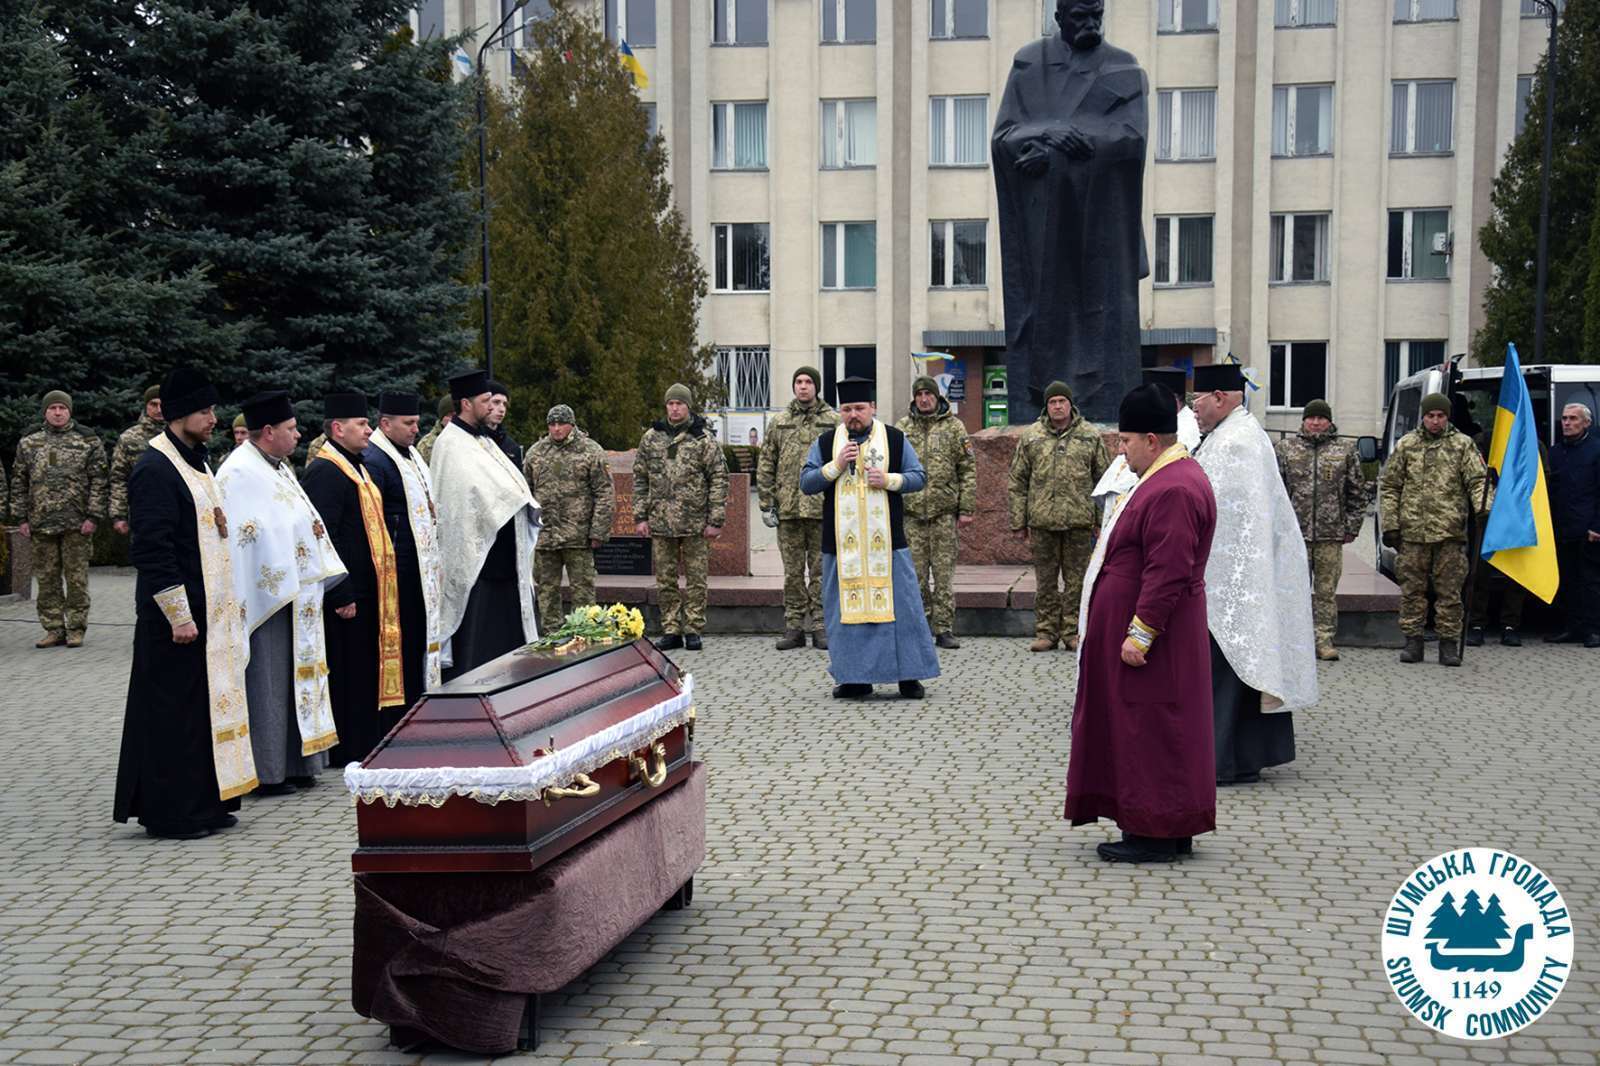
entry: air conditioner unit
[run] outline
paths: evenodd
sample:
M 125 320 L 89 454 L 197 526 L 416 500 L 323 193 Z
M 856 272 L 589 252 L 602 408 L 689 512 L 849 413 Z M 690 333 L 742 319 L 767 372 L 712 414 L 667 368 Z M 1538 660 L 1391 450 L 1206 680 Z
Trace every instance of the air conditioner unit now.
M 1437 255 L 1448 255 L 1452 254 L 1453 236 L 1447 232 L 1433 234 L 1431 252 Z

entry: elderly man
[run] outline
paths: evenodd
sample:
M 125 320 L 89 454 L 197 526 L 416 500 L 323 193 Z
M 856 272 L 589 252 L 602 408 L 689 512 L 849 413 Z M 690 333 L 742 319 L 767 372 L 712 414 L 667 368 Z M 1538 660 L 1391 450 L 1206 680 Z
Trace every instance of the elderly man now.
M 10 494 L 11 517 L 22 537 L 31 540 L 34 571 L 39 583 L 37 617 L 46 634 L 35 643 L 39 649 L 62 645 L 73 649 L 83 645 L 90 606 L 88 571 L 94 531 L 107 510 L 107 477 L 105 449 L 99 438 L 72 418 L 72 399 L 65 391 L 53 390 L 43 396 L 44 427 L 20 439 Z
M 974 448 L 961 421 L 954 415 L 933 378 L 925 375 L 914 380 L 911 410 L 897 424 L 922 462 L 928 479 L 924 491 L 905 497 L 906 528 L 919 585 L 932 631 L 940 648 L 953 649 L 961 647 L 954 635 L 954 599 L 953 580 L 958 551 L 957 530 L 973 523 L 976 506 L 976 464 Z
M 827 649 L 827 641 L 821 618 L 821 498 L 800 492 L 800 474 L 813 443 L 839 424 L 838 414 L 819 395 L 821 373 L 812 366 L 801 366 L 792 377 L 793 401 L 769 424 L 766 443 L 759 453 L 757 479 L 758 501 L 766 525 L 775 526 L 784 575 L 784 632 L 774 647 L 778 650 L 791 650 L 804 647 L 806 631 L 811 631 L 814 648 Z
M 872 696 L 874 684 L 896 682 L 902 698 L 921 699 L 925 693 L 921 681 L 939 675 L 939 661 L 925 616 L 904 528 L 903 494 L 922 491 L 926 478 L 919 459 L 901 431 L 876 419 L 874 383 L 854 376 L 837 383 L 842 425 L 812 444 L 799 484 L 805 494 L 822 496 L 822 594 L 834 698 L 860 699 Z
M 143 409 L 139 420 L 120 435 L 113 450 L 110 467 L 110 497 L 109 514 L 115 531 L 123 535 L 129 534 L 127 498 L 127 481 L 135 464 L 151 440 L 164 430 L 159 397 L 159 386 L 152 386 L 145 391 Z
M 1561 420 L 1562 436 L 1549 454 L 1550 496 L 1560 575 L 1560 603 L 1565 623 L 1560 631 L 1548 638 L 1551 642 L 1570 643 L 1582 642 L 1585 648 L 1600 648 L 1600 442 L 1592 428 L 1592 411 L 1582 403 L 1569 403 L 1563 408 Z
M 547 435 L 530 447 L 522 469 L 530 490 L 541 503 L 543 524 L 534 561 L 540 624 L 548 633 L 562 625 L 562 570 L 571 584 L 573 607 L 596 604 L 594 550 L 610 539 L 614 507 L 614 494 L 610 469 L 603 447 L 576 427 L 573 408 L 559 403 L 547 411 Z

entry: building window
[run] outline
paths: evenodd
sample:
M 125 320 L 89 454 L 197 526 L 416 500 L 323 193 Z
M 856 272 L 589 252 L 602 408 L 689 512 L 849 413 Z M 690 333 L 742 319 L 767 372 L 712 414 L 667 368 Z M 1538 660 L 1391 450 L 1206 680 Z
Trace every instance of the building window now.
M 821 102 L 820 119 L 821 168 L 826 169 L 839 169 L 876 166 L 876 100 L 825 100 Z
M 1312 400 L 1326 397 L 1327 345 L 1324 341 L 1277 342 L 1270 345 L 1270 378 L 1268 392 L 1268 407 L 1280 409 L 1299 409 Z
M 753 102 L 720 102 L 712 104 L 712 168 L 718 170 L 763 169 L 767 168 L 767 105 L 765 101 Z
M 713 227 L 715 265 L 713 289 L 717 292 L 764 292 L 770 290 L 770 232 L 768 223 L 744 223 L 740 224 L 718 224 Z
M 1336 16 L 1336 0 L 1275 0 L 1275 26 L 1282 28 L 1319 26 L 1331 26 L 1335 24 Z
M 1273 87 L 1273 106 L 1272 155 L 1280 157 L 1326 155 L 1332 153 L 1332 85 L 1288 85 Z
M 641 105 L 645 113 L 648 139 L 653 140 L 659 132 L 659 123 L 657 103 L 649 102 Z
M 825 402 L 837 407 L 836 382 L 853 376 L 876 382 L 876 351 L 874 346 L 825 346 L 820 349 L 819 365 L 824 377 L 822 392 Z
M 981 38 L 987 35 L 988 0 L 930 0 L 931 20 L 930 36 L 936 39 Z M 1048 16 L 1053 17 L 1054 5 L 1050 2 Z
M 633 48 L 656 46 L 656 0 L 605 0 L 606 29 L 608 38 L 614 41 L 625 41 Z
M 931 97 L 930 102 L 930 166 L 984 165 L 987 161 L 988 135 L 987 96 L 954 96 L 950 97 Z
M 409 22 L 416 40 L 441 39 L 446 36 L 444 21 L 445 0 L 420 0 L 409 14 Z
M 1315 282 L 1327 281 L 1329 276 L 1329 253 L 1328 248 L 1329 214 L 1275 214 L 1271 216 L 1269 281 L 1276 283 Z
M 1533 80 L 1532 75 L 1521 75 L 1516 78 L 1515 135 L 1520 136 L 1525 126 L 1530 103 Z
M 930 222 L 931 240 L 931 271 L 930 286 L 935 287 L 983 287 L 986 283 L 986 220 L 938 220 Z
M 768 13 L 767 0 L 713 0 L 713 43 L 724 45 L 766 45 L 768 38 Z
M 502 18 L 510 16 L 498 47 L 514 50 L 530 48 L 533 43 L 528 27 L 551 14 L 550 0 L 530 0 L 518 10 L 516 6 L 519 0 L 500 0 L 500 13 Z
M 1389 211 L 1387 254 L 1387 278 L 1392 279 L 1447 279 L 1449 275 L 1449 261 L 1451 250 L 1451 236 L 1449 230 L 1450 213 L 1448 209 L 1411 209 Z
M 1184 89 L 1158 91 L 1158 135 L 1156 156 L 1157 160 L 1210 160 L 1215 158 L 1215 113 L 1216 93 L 1214 89 Z
M 821 230 L 822 266 L 822 288 L 829 289 L 873 288 L 875 283 L 876 249 L 875 222 L 855 223 L 824 223 Z
M 1429 367 L 1442 364 L 1445 359 L 1445 340 L 1403 340 L 1385 342 L 1385 376 L 1384 395 L 1387 399 L 1402 376 L 1416 373 Z
M 1453 113 L 1454 81 L 1395 81 L 1392 86 L 1392 111 L 1391 154 L 1445 154 L 1453 151 Z
M 1158 0 L 1158 33 L 1176 33 L 1214 30 L 1217 26 L 1217 0 Z
M 1156 258 L 1154 284 L 1159 286 L 1212 284 L 1213 216 L 1159 216 L 1155 219 L 1156 239 Z
M 875 41 L 876 19 L 876 0 L 821 0 L 821 40 L 826 43 L 869 43 Z
M 714 372 L 725 387 L 729 406 L 737 408 L 765 408 L 771 404 L 771 366 L 770 347 L 717 347 L 715 354 Z
M 1456 0 L 1394 0 L 1394 22 L 1405 22 L 1449 21 L 1457 19 Z
M 1547 11 L 1535 0 L 1521 0 L 1520 14 L 1523 18 L 1547 18 Z M 1555 0 L 1555 7 L 1564 13 L 1565 5 L 1565 0 Z

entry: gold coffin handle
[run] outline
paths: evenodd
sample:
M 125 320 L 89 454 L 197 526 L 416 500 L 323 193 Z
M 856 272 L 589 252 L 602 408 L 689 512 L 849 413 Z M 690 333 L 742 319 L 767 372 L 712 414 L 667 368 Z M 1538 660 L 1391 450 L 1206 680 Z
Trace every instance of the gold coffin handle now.
M 630 765 L 641 781 L 649 788 L 656 788 L 662 785 L 667 777 L 668 767 L 665 743 L 657 742 L 648 749 L 649 755 L 654 757 L 658 764 L 654 771 L 649 771 L 648 758 L 633 754 L 628 757 Z
M 547 805 L 553 800 L 557 800 L 565 798 L 579 798 L 592 796 L 597 794 L 601 788 L 600 784 L 592 779 L 586 774 L 579 773 L 573 780 L 572 784 L 566 787 L 554 786 L 544 789 L 541 797 Z

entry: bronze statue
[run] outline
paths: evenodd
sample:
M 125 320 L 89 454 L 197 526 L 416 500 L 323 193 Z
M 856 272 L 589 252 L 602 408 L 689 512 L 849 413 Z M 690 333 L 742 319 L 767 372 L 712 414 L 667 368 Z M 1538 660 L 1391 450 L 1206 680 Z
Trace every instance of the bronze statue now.
M 1037 418 L 1045 385 L 1058 378 L 1072 386 L 1076 407 L 1094 421 L 1114 421 L 1122 396 L 1139 382 L 1138 280 L 1150 273 L 1142 228 L 1142 183 L 1147 137 L 1147 78 L 1132 55 L 1103 41 L 1104 0 L 1057 0 L 1056 17 L 1061 33 L 1026 44 L 1015 56 L 992 136 L 993 166 L 997 190 L 1005 308 L 1010 422 L 1021 425 Z

